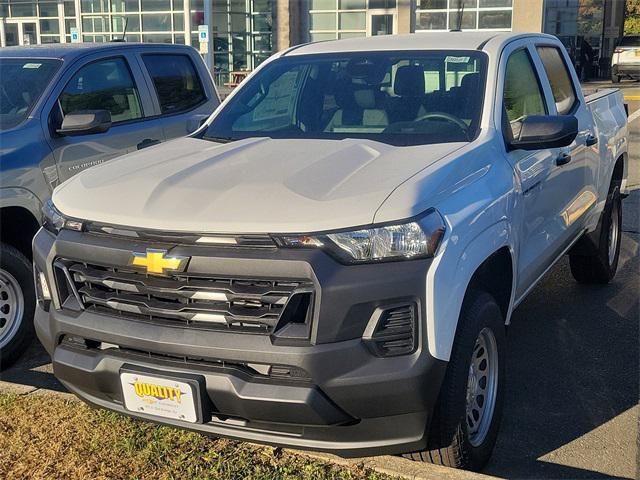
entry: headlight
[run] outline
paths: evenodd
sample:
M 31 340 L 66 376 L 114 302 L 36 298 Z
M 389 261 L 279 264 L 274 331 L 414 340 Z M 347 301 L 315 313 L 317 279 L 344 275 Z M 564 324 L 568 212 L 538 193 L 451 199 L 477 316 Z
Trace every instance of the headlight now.
M 83 227 L 83 222 L 76 220 L 67 218 L 56 208 L 51 200 L 48 200 L 46 204 L 44 205 L 42 210 L 43 216 L 43 227 L 55 234 L 59 233 L 63 229 L 68 229 L 78 231 L 82 231 Z
M 375 226 L 354 230 L 340 231 L 317 234 L 284 236 L 277 238 L 282 246 L 294 248 L 323 248 L 343 262 L 350 263 L 360 263 L 421 258 L 433 256 L 437 250 L 445 231 L 445 224 L 438 212 L 432 209 L 416 219 L 402 223 L 390 224 Z

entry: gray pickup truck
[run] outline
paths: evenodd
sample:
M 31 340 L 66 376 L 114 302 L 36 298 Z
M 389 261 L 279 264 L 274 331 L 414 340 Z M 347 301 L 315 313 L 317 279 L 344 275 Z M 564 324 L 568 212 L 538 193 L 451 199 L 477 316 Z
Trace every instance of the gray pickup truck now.
M 55 187 L 80 171 L 126 153 L 194 132 L 220 103 L 210 75 L 198 53 L 191 46 L 111 43 L 102 45 L 84 44 L 3 48 L 0 55 L 0 368 L 10 365 L 19 355 L 32 337 L 35 300 L 31 262 L 31 241 L 41 221 L 41 209 Z

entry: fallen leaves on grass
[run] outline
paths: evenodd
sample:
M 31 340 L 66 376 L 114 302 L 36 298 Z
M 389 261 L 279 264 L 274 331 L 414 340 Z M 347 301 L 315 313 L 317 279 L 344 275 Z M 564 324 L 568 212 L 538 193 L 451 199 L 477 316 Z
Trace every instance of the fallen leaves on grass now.
M 255 480 L 278 479 L 380 479 L 384 476 L 362 469 L 350 469 L 313 461 L 278 449 L 256 446 L 224 439 L 211 439 L 199 434 L 134 420 L 108 411 L 92 409 L 78 402 L 47 396 L 18 396 L 10 394 L 0 394 L 0 479 L 152 479 L 156 480 L 191 479 L 248 479 Z

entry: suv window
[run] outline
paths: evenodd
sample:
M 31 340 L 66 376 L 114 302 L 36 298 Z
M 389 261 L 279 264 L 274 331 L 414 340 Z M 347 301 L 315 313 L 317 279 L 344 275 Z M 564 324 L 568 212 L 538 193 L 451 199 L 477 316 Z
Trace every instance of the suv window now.
M 523 118 L 529 115 L 545 115 L 547 112 L 543 93 L 527 50 L 523 49 L 515 52 L 508 59 L 505 78 L 504 93 L 504 105 L 513 137 L 518 137 Z
M 181 112 L 192 108 L 204 101 L 206 97 L 192 61 L 187 55 L 148 54 L 143 56 L 143 60 L 153 81 L 160 105 L 162 114 Z
M 640 36 L 624 36 L 619 44 L 620 47 L 640 47 Z
M 576 101 L 576 96 L 571 78 L 565 63 L 562 58 L 559 49 L 554 47 L 538 47 L 537 50 L 544 66 L 545 71 L 550 83 L 558 114 L 564 115 L 571 111 Z
M 124 59 L 120 58 L 111 58 L 94 62 L 81 68 L 73 77 L 66 86 L 59 99 L 61 109 L 64 115 L 81 110 L 87 110 L 106 109 L 111 113 L 112 121 L 117 122 L 142 118 L 142 110 L 138 92 L 128 67 Z

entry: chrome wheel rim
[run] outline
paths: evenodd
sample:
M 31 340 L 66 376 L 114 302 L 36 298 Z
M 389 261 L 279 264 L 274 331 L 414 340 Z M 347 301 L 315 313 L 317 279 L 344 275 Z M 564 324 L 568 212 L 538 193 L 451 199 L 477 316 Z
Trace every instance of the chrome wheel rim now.
M 466 413 L 467 435 L 472 446 L 476 447 L 482 444 L 486 437 L 491 425 L 496 402 L 498 381 L 498 356 L 497 343 L 493 332 L 488 328 L 483 328 L 477 337 L 473 351 L 468 377 L 466 403 Z
M 613 207 L 611 210 L 611 215 L 612 215 L 609 228 L 608 237 L 608 257 L 609 265 L 612 266 L 615 260 L 618 240 L 619 232 L 619 225 L 618 204 L 614 203 Z
M 4 270 L 0 269 L 0 349 L 4 348 L 13 338 L 18 330 L 23 316 L 24 308 L 24 298 L 21 287 L 16 279 L 11 274 Z

